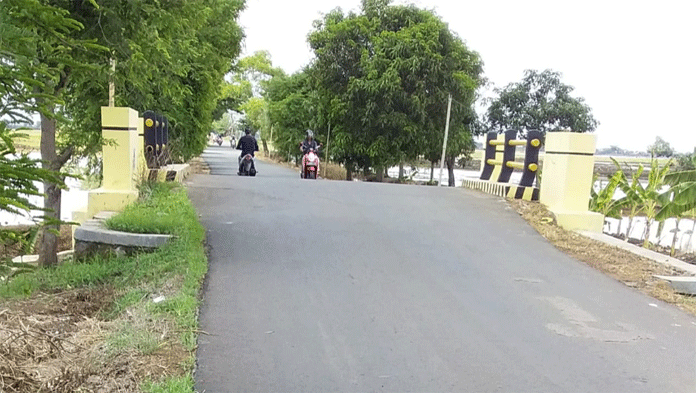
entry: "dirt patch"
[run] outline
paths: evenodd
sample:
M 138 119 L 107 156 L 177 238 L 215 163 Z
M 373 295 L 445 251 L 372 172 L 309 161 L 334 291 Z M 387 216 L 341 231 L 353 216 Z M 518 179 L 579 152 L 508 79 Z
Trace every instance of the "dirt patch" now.
M 101 319 L 102 311 L 111 307 L 118 294 L 111 288 L 81 289 L 49 294 L 41 294 L 27 300 L 9 300 L 0 306 L 0 392 L 66 392 L 83 391 L 106 392 L 137 392 L 141 383 L 146 379 L 156 380 L 164 375 L 181 375 L 186 372 L 184 363 L 192 354 L 181 345 L 175 324 L 165 319 L 152 317 L 135 309 L 126 311 L 115 320 L 107 321 Z
M 656 279 L 653 275 L 688 275 L 682 271 L 639 256 L 627 251 L 588 238 L 571 231 L 566 230 L 558 226 L 552 213 L 539 203 L 519 200 L 509 200 L 510 205 L 538 232 L 557 248 L 570 256 L 583 262 L 625 284 L 656 298 L 676 305 L 692 315 L 696 315 L 696 298 L 678 294 L 663 280 Z
M 199 157 L 198 157 L 191 159 L 188 164 L 190 165 L 190 173 L 193 174 L 208 174 L 210 173 L 210 169 L 208 165 L 203 158 Z

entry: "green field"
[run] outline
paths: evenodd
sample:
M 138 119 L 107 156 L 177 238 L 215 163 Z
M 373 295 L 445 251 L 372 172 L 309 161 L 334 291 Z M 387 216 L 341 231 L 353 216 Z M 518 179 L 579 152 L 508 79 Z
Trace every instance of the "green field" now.
M 41 130 L 22 130 L 17 132 L 22 134 L 26 134 L 26 137 L 16 139 L 15 142 L 16 147 L 21 150 L 40 150 Z

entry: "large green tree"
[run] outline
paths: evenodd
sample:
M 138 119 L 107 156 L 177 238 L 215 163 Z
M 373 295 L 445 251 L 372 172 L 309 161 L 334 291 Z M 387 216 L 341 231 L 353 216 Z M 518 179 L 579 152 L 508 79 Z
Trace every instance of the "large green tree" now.
M 501 132 L 508 129 L 519 129 L 523 135 L 526 130 L 539 130 L 543 132 L 556 131 L 588 132 L 596 129 L 598 122 L 593 117 L 591 108 L 585 103 L 584 99 L 571 96 L 574 88 L 561 82 L 561 73 L 548 70 L 540 72 L 533 70 L 526 70 L 523 78 L 520 82 L 512 83 L 503 88 L 494 89 L 498 96 L 492 99 L 483 119 L 483 127 L 488 130 Z
M 317 57 L 311 73 L 316 76 L 319 94 L 330 99 L 322 99 L 326 119 L 333 119 L 335 126 L 335 145 L 339 160 L 349 169 L 355 165 L 376 167 L 379 176 L 383 172 L 380 168 L 433 152 L 436 144 L 441 150 L 449 93 L 454 97 L 451 121 L 452 134 L 448 156 L 454 157 L 460 154 L 470 138 L 470 124 L 474 118 L 472 107 L 475 91 L 479 85 L 482 65 L 478 55 L 469 49 L 434 13 L 411 6 L 391 6 L 388 1 L 365 0 L 362 14 L 344 14 L 339 10 L 333 11 L 315 25 L 315 31 L 310 34 L 309 41 Z
M 22 33 L 17 45 L 24 45 L 22 55 L 8 61 L 21 77 L 11 88 L 18 92 L 11 101 L 21 103 L 23 109 L 40 112 L 42 129 L 41 152 L 45 167 L 57 173 L 71 157 L 98 152 L 102 144 L 100 128 L 100 107 L 108 103 L 108 85 L 111 80 L 116 86 L 115 104 L 119 106 L 128 106 L 140 111 L 152 109 L 165 114 L 170 120 L 170 146 L 175 157 L 183 161 L 196 155 L 204 149 L 225 74 L 230 71 L 239 51 L 243 34 L 235 20 L 244 5 L 244 0 L 212 0 L 197 2 L 125 2 L 113 0 L 9 0 L 0 2 L 3 17 Z M 60 185 L 48 181 L 44 186 L 46 194 L 44 206 L 50 209 L 54 217 L 60 217 Z M 50 230 L 44 237 L 39 249 L 41 265 L 55 264 L 56 239 Z M 7 31 L 3 22 L 3 38 Z
M 319 129 L 316 114 L 316 108 L 319 104 L 313 82 L 308 71 L 304 70 L 292 75 L 275 77 L 267 84 L 264 96 L 268 103 L 267 113 L 269 122 L 274 128 L 273 142 L 276 152 L 290 160 L 299 158 L 298 144 L 304 137 L 304 130 L 309 129 Z
M 41 140 L 40 147 L 43 170 L 55 174 L 52 178 L 43 178 L 45 217 L 41 242 L 38 246 L 40 266 L 57 264 L 57 232 L 60 215 L 60 198 L 63 185 L 61 169 L 75 151 L 76 145 L 56 143 L 56 130 L 59 121 L 69 121 L 63 113 L 70 91 L 70 85 L 73 75 L 93 69 L 93 65 L 83 57 L 86 54 L 103 50 L 92 42 L 75 36 L 84 26 L 69 16 L 69 11 L 51 3 L 28 0 L 9 0 L 0 2 L 1 16 L 7 19 L 7 25 L 3 22 L 2 36 L 20 31 L 22 35 L 17 42 L 3 42 L 3 73 L 18 76 L 8 89 L 3 89 L 3 101 L 26 114 L 37 111 L 41 118 Z
M 236 20 L 244 5 L 244 0 L 221 0 L 170 2 L 127 2 L 112 0 L 96 0 L 98 7 L 89 7 L 89 1 L 64 1 L 63 5 L 86 27 L 81 33 L 84 38 L 95 39 L 100 44 L 109 48 L 109 52 L 100 54 L 94 61 L 102 65 L 98 74 L 86 75 L 74 81 L 75 91 L 68 108 L 76 121 L 72 129 L 83 134 L 86 128 L 95 132 L 90 135 L 99 135 L 99 107 L 108 103 L 108 80 L 113 80 L 116 87 L 115 105 L 128 106 L 141 112 L 150 109 L 165 114 L 170 122 L 170 146 L 175 159 L 184 161 L 200 153 L 205 147 L 226 74 L 231 70 L 239 53 L 243 33 Z M 112 60 L 116 71 L 111 71 Z M 84 97 L 95 97 L 90 100 Z

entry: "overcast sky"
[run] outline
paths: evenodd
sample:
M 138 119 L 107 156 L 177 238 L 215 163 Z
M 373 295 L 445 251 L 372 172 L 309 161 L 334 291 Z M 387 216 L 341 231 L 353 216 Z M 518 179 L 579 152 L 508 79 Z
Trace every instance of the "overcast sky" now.
M 562 82 L 575 87 L 574 96 L 584 97 L 600 124 L 597 130 L 599 148 L 614 145 L 630 150 L 644 150 L 660 135 L 679 152 L 691 152 L 696 145 L 696 24 L 696 0 L 631 1 L 617 0 L 495 0 L 473 1 L 441 0 L 394 1 L 394 4 L 415 4 L 420 7 L 434 10 L 483 60 L 485 76 L 498 87 L 521 80 L 525 69 L 550 69 L 563 73 Z M 245 30 L 244 56 L 259 50 L 269 50 L 274 64 L 289 73 L 300 70 L 313 57 L 305 38 L 312 28 L 312 22 L 332 9 L 359 10 L 360 0 L 247 0 L 247 9 L 241 14 L 240 23 Z

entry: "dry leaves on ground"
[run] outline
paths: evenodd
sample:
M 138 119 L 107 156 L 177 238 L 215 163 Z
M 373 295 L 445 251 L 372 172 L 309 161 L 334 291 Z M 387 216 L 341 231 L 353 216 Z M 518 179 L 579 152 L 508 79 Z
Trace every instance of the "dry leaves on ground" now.
M 11 300 L 0 306 L 0 392 L 59 392 L 90 391 L 107 393 L 114 392 L 137 392 L 141 382 L 147 378 L 155 379 L 165 375 L 182 375 L 185 371 L 183 364 L 191 354 L 181 346 L 176 329 L 165 320 L 152 321 L 135 312 L 125 312 L 118 320 L 106 321 L 100 318 L 101 312 L 112 304 L 117 294 L 112 290 L 100 288 L 74 290 L 53 294 L 42 294 L 27 300 Z M 124 326 L 133 326 L 155 335 L 155 348 L 145 353 L 136 349 L 113 350 L 111 342 Z
M 607 274 L 615 279 L 658 299 L 674 304 L 685 311 L 696 316 L 696 301 L 694 297 L 678 294 L 665 282 L 654 277 L 654 275 L 687 275 L 682 271 L 656 262 L 610 245 L 590 239 L 572 231 L 568 231 L 556 225 L 554 216 L 541 203 L 518 200 L 509 200 L 512 206 L 529 224 L 558 249 L 575 258 Z

